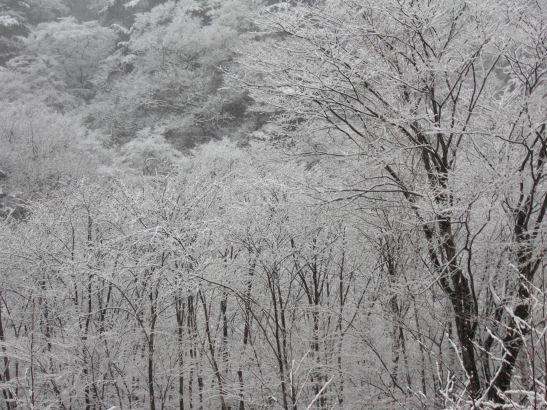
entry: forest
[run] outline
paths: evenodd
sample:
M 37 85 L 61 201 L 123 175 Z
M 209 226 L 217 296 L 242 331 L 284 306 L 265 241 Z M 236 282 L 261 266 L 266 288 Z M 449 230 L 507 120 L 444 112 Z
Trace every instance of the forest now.
M 113 0 L 0 0 L 0 409 L 122 410 L 517 409 L 547 409 L 547 132 L 547 3 L 533 0 Z

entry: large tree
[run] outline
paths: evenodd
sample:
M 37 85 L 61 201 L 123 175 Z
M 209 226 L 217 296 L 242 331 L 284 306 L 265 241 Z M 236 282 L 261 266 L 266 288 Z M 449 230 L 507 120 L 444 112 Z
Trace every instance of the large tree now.
M 545 131 L 545 61 L 546 57 L 544 7 L 536 2 L 515 3 L 502 0 L 475 2 L 386 1 L 379 3 L 337 0 L 270 7 L 261 17 L 263 35 L 271 40 L 243 52 L 242 65 L 249 67 L 239 78 L 258 100 L 279 108 L 286 134 L 299 136 L 298 142 L 306 141 L 308 153 L 330 155 L 349 169 L 358 160 L 351 179 L 340 187 L 338 199 L 360 200 L 368 208 L 398 207 L 402 218 L 415 226 L 423 238 L 424 262 L 451 305 L 461 359 L 468 380 L 463 382 L 473 401 L 488 398 L 500 402 L 510 385 L 515 364 L 525 338 L 519 323 L 529 322 L 529 289 L 546 251 L 538 239 L 545 226 L 547 199 L 545 165 L 547 137 Z M 509 307 L 496 317 L 489 305 L 483 285 L 492 282 L 500 294 L 503 282 L 511 284 L 504 297 Z M 492 272 L 485 259 L 488 249 L 503 246 L 504 252 L 497 252 L 498 272 Z M 501 362 L 489 361 L 493 340 L 501 342 Z M 496 335 L 486 336 L 493 322 L 501 322 Z M 478 359 L 486 354 L 488 364 L 481 370 Z

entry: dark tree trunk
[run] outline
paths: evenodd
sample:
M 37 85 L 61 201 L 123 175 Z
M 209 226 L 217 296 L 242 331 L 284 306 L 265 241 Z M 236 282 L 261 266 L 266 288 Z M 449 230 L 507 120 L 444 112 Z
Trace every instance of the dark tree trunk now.
M 2 346 L 3 360 L 3 364 L 4 368 L 2 373 L 0 373 L 0 382 L 4 383 L 8 383 L 11 379 L 10 374 L 10 365 L 9 360 L 7 356 L 5 345 L 5 335 L 3 326 L 2 307 L 2 299 L 0 296 L 0 343 Z M 6 405 L 7 410 L 11 410 L 12 408 L 11 400 L 13 400 L 13 396 L 11 392 L 8 388 L 3 388 L 2 392 Z
M 179 410 L 184 410 L 184 376 L 183 372 L 184 370 L 183 366 L 184 362 L 183 335 L 184 331 L 183 330 L 184 325 L 185 307 L 182 297 L 176 295 L 175 300 L 175 305 L 177 324 L 177 337 L 179 353 L 179 373 L 178 382 L 179 404 Z

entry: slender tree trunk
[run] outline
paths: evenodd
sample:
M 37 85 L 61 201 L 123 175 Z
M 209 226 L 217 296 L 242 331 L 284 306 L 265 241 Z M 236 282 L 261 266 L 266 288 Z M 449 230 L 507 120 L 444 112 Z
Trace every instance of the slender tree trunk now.
M 223 293 L 222 299 L 220 303 L 220 309 L 222 325 L 222 333 L 221 350 L 222 364 L 223 370 L 222 368 L 223 377 L 227 377 L 229 368 L 228 343 L 228 329 L 227 310 L 227 306 L 228 302 L 226 293 Z
M 148 382 L 149 400 L 150 410 L 156 410 L 155 398 L 154 381 L 154 358 L 155 328 L 157 317 L 156 306 L 157 296 L 157 290 L 154 296 L 154 291 L 150 291 L 149 296 L 150 305 L 151 323 L 148 339 Z
M 346 293 L 344 281 L 345 263 L 346 255 L 345 257 L 345 250 L 342 253 L 340 268 L 338 272 L 338 298 L 339 300 L 337 324 L 338 340 L 338 345 L 337 360 L 339 380 L 339 387 L 337 395 L 339 408 L 343 408 L 344 398 L 344 379 L 342 355 L 344 334 L 343 329 L 343 317 L 346 298 Z M 346 237 L 344 231 L 343 248 L 346 249 Z
M 194 370 L 197 366 L 196 336 L 194 326 L 196 320 L 195 316 L 194 301 L 193 295 L 188 295 L 187 300 L 187 306 L 188 310 L 187 319 L 187 332 L 190 338 L 190 343 L 189 354 L 191 363 L 189 371 L 188 390 L 189 406 L 190 410 L 194 409 L 193 408 L 193 388 Z
M 272 300 L 274 316 L 275 334 L 274 334 L 276 346 L 276 354 L 282 393 L 283 410 L 289 410 L 288 395 L 286 383 L 286 373 L 284 355 L 284 350 L 282 346 L 283 343 L 282 338 L 282 330 L 278 297 L 276 287 L 274 283 L 276 279 L 275 277 L 277 273 L 275 271 L 268 274 L 268 282 L 270 293 Z
M 205 329 L 206 334 L 208 343 L 209 350 L 211 357 L 211 365 L 212 365 L 214 374 L 217 380 L 219 393 L 219 397 L 221 408 L 221 410 L 228 410 L 225 400 L 225 395 L 224 388 L 221 371 L 218 365 L 216 358 L 215 349 L 211 334 L 209 321 L 210 322 L 209 312 L 208 311 L 206 302 L 202 292 L 200 292 L 199 296 L 201 300 L 204 313 Z
M 175 296 L 175 305 L 177 324 L 177 336 L 179 355 L 179 373 L 178 382 L 179 404 L 179 410 L 184 410 L 184 366 L 183 368 L 184 362 L 183 331 L 184 322 L 185 308 L 184 302 L 181 296 Z
M 204 390 L 204 384 L 202 375 L 201 370 L 201 365 L 198 365 L 197 372 L 198 393 L 199 403 L 199 410 L 203 410 L 204 402 L 203 392 Z M 201 353 L 200 355 L 200 360 L 201 358 Z
M 249 341 L 250 335 L 250 329 L 252 317 L 251 314 L 251 305 L 250 301 L 252 290 L 252 284 L 255 270 L 256 266 L 256 262 L 254 259 L 250 264 L 248 272 L 247 285 L 244 303 L 245 310 L 244 313 L 244 321 L 243 344 L 243 354 L 245 355 Z M 240 366 L 238 373 L 238 379 L 240 387 L 240 393 L 239 410 L 245 410 L 244 389 L 244 380 L 243 371 Z
M 31 320 L 30 355 L 30 400 L 31 408 L 34 409 L 35 405 L 36 392 L 35 387 L 35 375 L 34 371 L 35 353 L 34 349 L 35 337 L 35 303 L 34 296 L 32 296 L 32 311 Z
M 88 348 L 84 345 L 88 342 L 89 330 L 92 313 L 92 278 L 90 274 L 87 275 L 87 297 L 82 302 L 82 304 L 87 304 L 87 315 L 86 313 L 82 338 L 83 348 L 83 372 L 85 385 L 84 390 L 85 410 L 91 410 L 91 393 L 89 375 L 89 363 L 90 359 L 88 356 Z M 93 220 L 90 214 L 88 215 L 87 222 L 87 244 L 88 252 L 91 252 L 93 235 Z
M 6 341 L 3 324 L 3 319 L 2 315 L 3 309 L 3 301 L 1 289 L 0 290 L 0 343 L 2 347 L 3 359 L 3 364 L 4 368 L 2 373 L 0 373 L 0 381 L 4 384 L 8 384 L 11 379 L 10 374 L 10 365 L 5 345 Z M 13 400 L 13 396 L 9 388 L 3 388 L 2 392 L 6 405 L 7 410 L 11 410 L 13 408 L 11 401 Z
M 416 336 L 415 338 L 418 343 L 418 345 L 420 356 L 420 365 L 421 363 L 420 372 L 420 377 L 422 392 L 426 397 L 427 395 L 426 370 L 426 359 L 423 338 L 423 334 L 421 328 L 419 317 L 418 310 L 415 297 L 411 294 L 410 296 L 414 310 L 414 318 L 416 329 Z M 437 379 L 433 378 L 434 382 Z
M 392 312 L 392 329 L 391 333 L 392 343 L 392 365 L 391 376 L 392 386 L 398 385 L 397 383 L 399 372 L 399 365 L 401 350 L 399 332 L 399 327 L 397 315 L 397 300 L 396 296 L 392 296 L 390 300 L 390 305 Z

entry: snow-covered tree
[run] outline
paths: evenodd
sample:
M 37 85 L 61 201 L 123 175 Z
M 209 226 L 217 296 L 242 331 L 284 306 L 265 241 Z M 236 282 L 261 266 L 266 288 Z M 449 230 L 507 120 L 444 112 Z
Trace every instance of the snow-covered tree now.
M 362 202 L 364 207 L 381 208 L 386 201 L 400 208 L 401 217 L 421 233 L 424 264 L 450 303 L 464 372 L 460 387 L 468 391 L 472 400 L 503 402 L 502 393 L 510 388 L 513 372 L 525 339 L 519 331 L 520 323 L 529 323 L 529 290 L 523 281 L 534 282 L 546 248 L 538 241 L 545 227 L 547 192 L 545 174 L 546 140 L 544 108 L 546 48 L 543 39 L 545 32 L 544 7 L 531 1 L 516 6 L 504 0 L 479 3 L 459 2 L 410 2 L 388 1 L 377 4 L 344 0 L 270 7 L 261 17 L 262 35 L 270 39 L 243 52 L 242 64 L 248 68 L 239 78 L 252 92 L 252 97 L 281 109 L 284 128 L 311 154 L 331 156 L 355 172 L 338 191 L 338 198 Z M 495 315 L 486 296 L 485 282 L 506 287 L 504 298 L 516 314 Z M 492 338 L 504 341 L 496 353 L 492 352 Z M 492 273 L 486 260 L 492 256 L 499 269 Z M 500 251 L 494 257 L 491 253 L 496 246 Z

